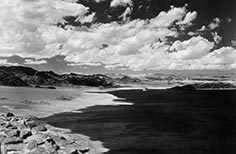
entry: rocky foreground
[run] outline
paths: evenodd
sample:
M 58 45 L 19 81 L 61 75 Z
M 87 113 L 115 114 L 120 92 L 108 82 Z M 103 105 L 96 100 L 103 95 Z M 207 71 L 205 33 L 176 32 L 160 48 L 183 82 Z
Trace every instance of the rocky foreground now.
M 16 116 L 11 113 L 8 113 L 0 116 L 0 145 L 1 143 L 0 152 L 2 154 L 98 154 L 104 152 L 104 149 L 94 144 L 91 144 L 91 142 L 84 138 L 80 136 L 66 133 L 63 131 L 52 127 L 42 122 L 35 117 L 26 116 L 24 117 Z

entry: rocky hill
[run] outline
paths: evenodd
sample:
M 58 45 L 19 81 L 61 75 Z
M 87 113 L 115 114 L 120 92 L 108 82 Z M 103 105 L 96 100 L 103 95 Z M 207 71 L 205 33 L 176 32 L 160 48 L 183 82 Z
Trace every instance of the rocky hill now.
M 107 87 L 113 87 L 114 85 L 112 79 L 104 75 L 100 74 L 86 75 L 82 75 L 73 73 L 69 74 L 64 74 L 60 75 L 55 73 L 51 71 L 38 71 L 34 69 L 28 67 L 16 66 L 7 67 L 5 66 L 1 66 L 0 69 L 0 85 L 11 86 L 21 86 L 25 87 L 34 86 L 40 87 L 41 86 L 78 86 L 82 85 L 87 86 L 91 86 L 100 87 L 98 86 Z
M 103 148 L 98 146 L 100 145 L 95 145 L 95 142 L 93 143 L 85 139 L 74 134 L 70 134 L 66 133 L 61 130 L 52 127 L 40 121 L 34 117 L 22 117 L 16 116 L 11 113 L 9 113 L 0 116 L 0 142 L 1 146 L 0 151 L 1 154 L 84 154 L 88 153 L 93 154 L 97 154 L 102 153 L 101 149 Z
M 24 81 L 20 78 L 11 73 L 10 73 L 3 71 L 0 70 L 0 85 L 9 86 L 15 86 L 26 87 L 30 86 L 29 84 Z
M 217 82 L 213 83 L 200 83 L 190 84 L 182 86 L 177 86 L 169 89 L 176 90 L 219 90 L 232 89 L 236 89 L 236 85 L 235 85 L 228 83 Z

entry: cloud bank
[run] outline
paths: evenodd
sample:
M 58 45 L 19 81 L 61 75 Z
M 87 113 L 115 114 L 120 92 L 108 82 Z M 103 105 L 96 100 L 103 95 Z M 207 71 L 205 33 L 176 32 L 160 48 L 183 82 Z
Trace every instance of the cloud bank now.
M 69 62 L 70 66 L 83 65 L 95 66 L 103 64 L 107 69 L 119 69 L 144 70 L 175 69 L 173 70 L 184 69 L 236 69 L 236 50 L 232 47 L 223 47 L 217 50 L 215 47 L 222 39 L 216 32 L 212 32 L 214 39 L 212 42 L 200 34 L 191 36 L 188 40 L 178 40 L 179 36 L 184 33 L 186 28 L 191 27 L 197 17 L 197 11 L 188 11 L 186 7 L 177 7 L 171 6 L 170 10 L 160 12 L 156 17 L 145 20 L 138 19 L 132 20 L 127 20 L 127 15 L 132 11 L 129 9 L 120 16 L 124 21 L 122 24 L 117 22 L 103 23 L 92 23 L 90 27 L 80 26 L 82 27 L 76 27 L 68 25 L 63 28 L 59 27 L 58 23 L 66 22 L 65 17 L 71 16 L 76 17 L 76 20 L 82 23 L 89 23 L 93 22 L 96 15 L 95 13 L 89 14 L 89 8 L 70 0 L 60 1 L 62 0 L 30 0 L 9 0 L 5 1 L 0 1 L 0 56 L 8 56 L 17 55 L 27 58 L 36 58 L 36 61 L 29 60 L 25 63 L 32 64 L 43 64 L 46 62 L 39 59 L 48 58 L 58 55 L 66 55 L 65 60 Z M 132 0 L 112 0 L 110 7 L 132 5 Z M 216 18 L 208 26 L 209 29 L 213 30 L 220 26 L 220 19 Z M 0 63 L 8 63 L 5 61 L 1 61 Z M 205 31 L 205 27 L 200 31 Z

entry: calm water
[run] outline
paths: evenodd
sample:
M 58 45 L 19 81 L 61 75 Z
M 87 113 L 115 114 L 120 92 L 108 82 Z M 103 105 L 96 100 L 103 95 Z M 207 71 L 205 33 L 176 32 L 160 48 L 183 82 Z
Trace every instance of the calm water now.
M 84 113 L 62 113 L 43 119 L 44 120 L 55 126 L 71 129 L 75 133 L 80 133 L 89 136 L 94 140 L 99 140 L 103 142 L 105 147 L 111 149 L 107 154 L 142 154 L 146 153 L 151 154 L 236 154 L 236 120 L 235 122 L 236 115 L 236 91 L 182 91 L 160 90 L 152 90 L 145 92 L 138 90 L 123 90 L 110 93 L 121 98 L 126 98 L 126 101 L 134 103 L 132 106 L 95 106 L 82 110 Z

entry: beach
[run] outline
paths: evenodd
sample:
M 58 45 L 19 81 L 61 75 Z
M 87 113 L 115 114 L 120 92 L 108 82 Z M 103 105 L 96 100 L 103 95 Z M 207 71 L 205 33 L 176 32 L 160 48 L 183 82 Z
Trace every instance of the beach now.
M 99 90 L 96 88 L 91 88 L 85 87 L 74 89 L 76 88 L 67 88 L 49 89 L 16 87 L 12 87 L 0 86 L 0 113 L 6 113 L 11 112 L 18 116 L 22 117 L 27 116 L 34 116 L 40 118 L 51 116 L 57 113 L 62 113 L 66 112 L 79 113 L 78 109 L 81 109 L 92 106 L 97 105 L 114 105 L 123 104 L 130 105 L 129 103 L 121 102 L 114 102 L 113 99 L 117 99 L 117 97 L 107 94 L 89 93 L 89 91 Z M 47 125 L 51 130 L 64 135 L 68 136 L 69 140 L 73 137 L 75 139 L 80 141 L 83 145 L 87 145 L 87 147 L 90 147 L 90 152 L 98 154 L 108 151 L 109 149 L 103 147 L 103 143 L 99 141 L 95 141 L 90 139 L 90 137 L 77 132 L 78 133 L 71 132 L 70 128 L 55 127 L 51 125 Z
M 58 113 L 74 111 L 72 112 L 79 112 L 76 110 L 85 108 L 96 105 L 116 105 L 123 104 L 130 105 L 129 103 L 121 102 L 114 102 L 113 100 L 118 98 L 108 93 L 94 93 L 94 91 L 97 92 L 103 91 L 96 88 L 91 87 L 71 88 L 64 88 L 50 89 L 36 88 L 12 87 L 0 86 L 0 112 L 5 112 L 3 113 L 12 112 L 18 115 L 33 115 L 40 118 L 49 116 Z

